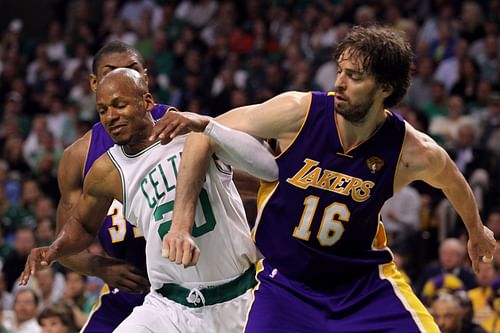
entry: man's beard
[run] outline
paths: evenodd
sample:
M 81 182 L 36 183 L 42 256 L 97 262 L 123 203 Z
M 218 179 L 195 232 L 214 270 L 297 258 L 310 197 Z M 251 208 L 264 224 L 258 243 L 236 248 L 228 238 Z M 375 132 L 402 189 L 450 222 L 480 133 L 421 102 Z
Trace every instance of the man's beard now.
M 349 102 L 344 103 L 344 105 L 336 105 L 335 111 L 340 115 L 346 120 L 352 123 L 357 124 L 362 123 L 369 111 L 373 104 L 374 97 L 375 93 L 375 89 L 368 93 L 365 100 L 360 103 L 355 105 L 349 104 Z

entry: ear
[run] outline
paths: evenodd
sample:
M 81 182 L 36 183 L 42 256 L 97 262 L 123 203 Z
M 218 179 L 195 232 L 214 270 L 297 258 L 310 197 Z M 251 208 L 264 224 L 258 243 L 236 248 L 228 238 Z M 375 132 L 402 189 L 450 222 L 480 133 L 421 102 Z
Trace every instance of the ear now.
M 382 87 L 382 92 L 384 96 L 384 98 L 386 98 L 392 94 L 394 90 L 394 89 L 391 85 L 387 84 L 383 84 Z
M 97 76 L 94 74 L 90 74 L 89 79 L 90 86 L 92 91 L 95 93 L 96 92 L 97 82 Z
M 143 94 L 143 98 L 144 106 L 147 112 L 151 112 L 155 104 L 155 102 L 153 97 L 150 92 Z

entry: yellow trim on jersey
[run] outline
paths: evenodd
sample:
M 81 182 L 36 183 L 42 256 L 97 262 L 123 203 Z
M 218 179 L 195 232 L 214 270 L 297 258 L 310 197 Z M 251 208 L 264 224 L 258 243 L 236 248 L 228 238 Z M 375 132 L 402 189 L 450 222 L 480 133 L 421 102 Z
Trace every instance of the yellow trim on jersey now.
M 258 191 L 257 198 L 257 215 L 254 227 L 251 232 L 251 238 L 255 243 L 255 237 L 258 226 L 259 226 L 263 210 L 274 192 L 277 188 L 279 184 L 279 181 L 269 182 L 262 181 Z
M 429 312 L 413 292 L 408 283 L 406 283 L 403 277 L 396 267 L 394 262 L 390 262 L 390 263 L 379 265 L 379 277 L 390 282 L 395 294 L 400 300 L 402 304 L 412 317 L 419 330 L 424 333 L 440 333 L 440 331 Z
M 382 250 L 387 249 L 388 251 L 387 244 L 387 238 L 384 225 L 383 224 L 380 219 L 380 212 L 379 215 L 377 230 L 375 235 L 372 241 L 372 249 L 375 250 Z
M 246 317 L 244 324 L 244 330 L 242 331 L 246 331 L 246 327 L 248 323 L 248 320 L 250 312 L 252 308 L 252 306 L 255 300 L 255 291 L 257 291 L 258 290 L 261 283 L 261 282 L 258 278 L 258 274 L 264 270 L 264 266 L 263 263 L 264 259 L 259 259 L 255 265 L 256 267 L 255 279 L 258 283 L 253 287 L 251 292 L 252 296 L 247 312 Z
M 288 146 L 283 149 L 275 158 L 276 159 L 277 159 L 285 153 L 294 143 L 297 139 L 301 132 L 308 118 L 309 113 L 311 108 L 312 102 L 312 98 L 313 96 L 311 92 L 310 93 L 309 92 L 310 96 L 309 106 L 306 114 L 301 125 L 301 126 Z
M 84 332 L 87 326 L 92 318 L 93 314 L 99 309 L 102 303 L 102 297 L 105 295 L 110 294 L 110 290 L 108 284 L 104 284 L 102 288 L 101 289 L 100 294 L 98 298 L 92 308 L 87 320 L 79 332 Z

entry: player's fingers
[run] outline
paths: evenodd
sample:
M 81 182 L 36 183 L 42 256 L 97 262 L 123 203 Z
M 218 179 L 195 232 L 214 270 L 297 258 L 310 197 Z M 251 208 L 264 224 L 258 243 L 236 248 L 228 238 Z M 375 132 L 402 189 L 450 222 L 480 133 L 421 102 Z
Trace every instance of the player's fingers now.
M 149 281 L 144 276 L 130 272 L 125 276 L 118 282 L 116 286 L 120 289 L 128 288 L 127 289 L 126 291 L 136 292 L 140 292 L 145 291 L 149 289 L 150 285 Z M 119 284 L 124 284 L 122 285 Z
M 169 240 L 167 236 L 166 235 L 163 239 L 162 246 L 162 257 L 167 258 L 169 258 L 170 250 L 170 245 Z
M 162 133 L 168 123 L 165 121 L 159 120 L 154 126 L 152 132 L 152 133 L 149 138 L 149 141 L 154 141 L 158 139 L 160 134 Z
M 183 255 L 184 250 L 183 243 L 180 239 L 177 243 L 176 241 L 176 255 L 175 260 L 176 264 L 180 264 L 182 263 Z
M 193 251 L 193 253 L 190 265 L 191 266 L 197 265 L 196 264 L 199 258 L 201 252 L 200 251 L 198 247 L 195 247 Z
M 193 247 L 188 241 L 184 242 L 183 247 L 182 264 L 186 267 L 190 266 L 190 265 L 192 258 L 192 249 Z
M 28 260 L 25 264 L 25 266 L 23 271 L 21 274 L 19 281 L 19 285 L 24 286 L 22 285 L 26 285 L 29 279 L 30 275 L 30 269 L 29 262 Z
M 475 256 L 471 259 L 472 263 L 472 267 L 474 272 L 477 273 L 479 272 L 479 257 L 477 256 Z
M 170 245 L 170 249 L 169 258 L 170 261 L 175 262 L 176 258 L 177 251 L 176 240 L 173 240 Z

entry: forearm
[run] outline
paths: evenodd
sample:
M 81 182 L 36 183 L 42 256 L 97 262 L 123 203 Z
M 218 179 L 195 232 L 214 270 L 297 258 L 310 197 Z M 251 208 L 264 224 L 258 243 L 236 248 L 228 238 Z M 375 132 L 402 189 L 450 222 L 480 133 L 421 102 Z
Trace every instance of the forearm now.
M 73 217 L 72 216 L 64 226 L 56 239 L 50 247 L 55 250 L 56 254 L 57 254 L 55 260 L 59 260 L 63 258 L 77 254 L 84 250 L 92 243 L 96 236 L 96 235 L 83 226 L 78 220 Z
M 212 152 L 210 146 L 208 137 L 202 134 L 192 133 L 187 137 L 184 147 L 180 169 L 177 179 L 175 201 L 173 216 L 173 220 L 171 230 L 186 231 L 190 234 L 194 223 L 196 208 L 198 200 L 198 196 L 202 188 L 209 162 Z
M 217 145 L 217 154 L 231 164 L 244 170 L 256 177 L 269 181 L 273 181 L 277 179 L 278 175 L 278 167 L 273 156 L 263 144 L 253 137 L 245 133 L 228 128 L 219 124 L 212 119 L 203 132 L 210 137 Z
M 482 224 L 474 195 L 469 185 L 463 176 L 455 166 L 453 162 L 450 160 L 447 162 L 451 165 L 446 168 L 445 178 L 446 180 L 445 185 L 442 190 L 464 223 L 469 233 L 473 231 L 482 230 Z
M 87 249 L 77 254 L 65 257 L 59 260 L 59 263 L 63 265 L 63 266 L 81 274 L 88 276 L 96 276 L 100 277 L 100 274 L 102 266 L 100 263 L 103 261 L 104 257 L 94 254 L 90 253 Z
M 58 261 L 65 267 L 84 275 L 91 276 L 97 276 L 99 269 L 96 269 L 96 263 L 101 257 L 91 253 L 86 249 L 85 250 L 77 254 L 65 257 Z M 57 208 L 56 231 L 57 236 L 61 232 L 64 227 L 64 222 L 69 220 L 71 217 L 71 211 L 74 207 L 70 202 L 66 202 L 61 200 Z

